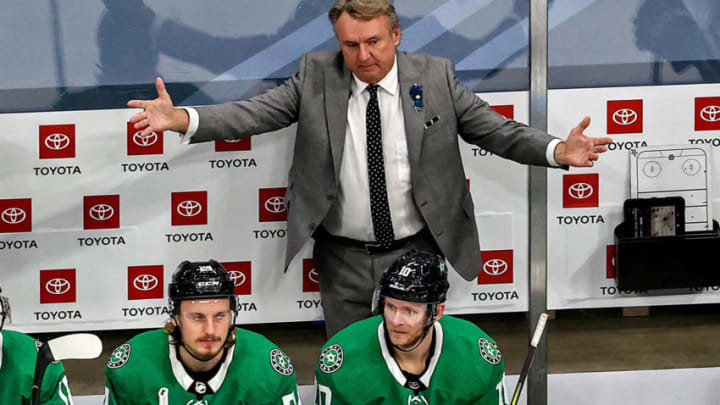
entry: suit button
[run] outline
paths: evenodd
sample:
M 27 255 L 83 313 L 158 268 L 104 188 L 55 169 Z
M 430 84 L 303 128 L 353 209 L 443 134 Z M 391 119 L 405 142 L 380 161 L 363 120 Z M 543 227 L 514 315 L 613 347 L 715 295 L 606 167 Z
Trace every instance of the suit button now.
M 333 201 L 335 199 L 335 195 L 333 194 L 328 194 L 327 196 L 327 200 L 329 201 Z
M 309 228 L 312 232 L 313 231 L 316 229 L 317 225 L 313 222 L 309 224 Z

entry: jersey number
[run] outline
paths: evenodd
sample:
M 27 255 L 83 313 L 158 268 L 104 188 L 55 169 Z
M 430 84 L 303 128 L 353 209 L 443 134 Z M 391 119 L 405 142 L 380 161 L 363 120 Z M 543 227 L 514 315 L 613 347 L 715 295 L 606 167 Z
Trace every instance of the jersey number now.
M 316 395 L 316 405 L 330 405 L 332 402 L 332 392 L 330 388 L 321 384 L 318 384 L 318 389 Z
M 300 401 L 296 397 L 294 393 L 290 393 L 285 395 L 282 397 L 282 405 L 301 405 Z

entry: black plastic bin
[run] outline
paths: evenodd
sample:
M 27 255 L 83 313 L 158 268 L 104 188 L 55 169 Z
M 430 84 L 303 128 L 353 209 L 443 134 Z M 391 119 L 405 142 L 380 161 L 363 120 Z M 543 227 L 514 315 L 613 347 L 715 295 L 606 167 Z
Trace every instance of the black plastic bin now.
M 625 222 L 617 226 L 614 231 L 615 247 L 615 277 L 619 290 L 642 290 L 688 288 L 720 285 L 720 228 L 717 221 L 713 221 L 714 229 L 710 231 L 687 232 L 677 236 L 641 237 L 631 236 L 630 226 Z

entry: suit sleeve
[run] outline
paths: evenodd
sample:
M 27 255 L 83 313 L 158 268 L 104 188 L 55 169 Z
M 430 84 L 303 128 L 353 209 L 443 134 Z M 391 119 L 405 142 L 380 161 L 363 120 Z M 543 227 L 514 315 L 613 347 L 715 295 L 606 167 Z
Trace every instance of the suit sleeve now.
M 40 404 L 45 405 L 72 405 L 73 401 L 66 374 L 62 363 L 57 363 L 55 364 L 50 364 L 47 369 L 43 380 L 40 397 Z
M 197 131 L 189 143 L 195 143 L 223 139 L 228 140 L 239 139 L 284 128 L 296 122 L 298 117 L 303 80 L 307 66 L 307 55 L 301 58 L 298 72 L 280 85 L 262 94 L 250 99 L 223 104 L 200 107 L 196 107 L 199 117 L 199 123 Z
M 492 109 L 489 104 L 476 95 L 461 82 L 457 79 L 455 69 L 450 61 L 446 61 L 445 69 L 457 120 L 459 135 L 467 142 L 481 147 L 493 153 L 520 163 L 544 166 L 549 166 L 546 156 L 546 150 L 550 141 L 557 138 L 539 130 L 527 126 L 511 119 L 507 119 Z

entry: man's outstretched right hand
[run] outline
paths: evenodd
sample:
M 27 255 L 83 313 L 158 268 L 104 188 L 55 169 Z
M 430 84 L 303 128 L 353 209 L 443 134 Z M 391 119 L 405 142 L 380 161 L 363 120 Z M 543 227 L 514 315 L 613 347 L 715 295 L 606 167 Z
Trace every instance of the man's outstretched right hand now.
M 176 109 L 174 106 L 170 96 L 165 87 L 163 80 L 158 76 L 155 81 L 158 98 L 151 100 L 132 100 L 128 101 L 127 106 L 134 108 L 140 108 L 144 110 L 130 117 L 130 122 L 134 124 L 135 129 L 142 130 L 141 135 L 149 135 L 154 132 L 170 130 L 185 134 L 188 128 L 189 119 L 187 113 L 184 109 Z

